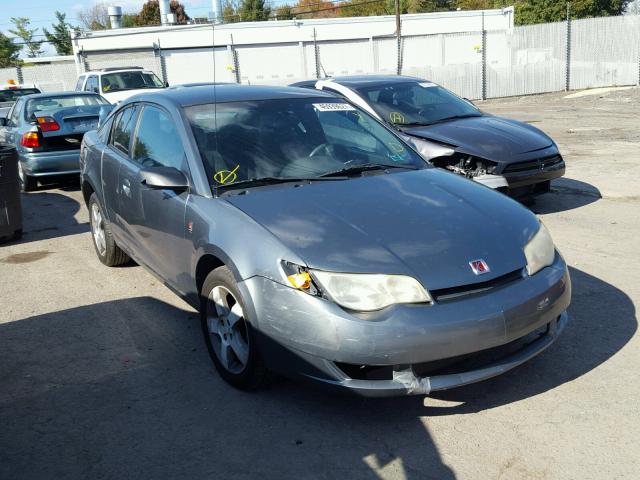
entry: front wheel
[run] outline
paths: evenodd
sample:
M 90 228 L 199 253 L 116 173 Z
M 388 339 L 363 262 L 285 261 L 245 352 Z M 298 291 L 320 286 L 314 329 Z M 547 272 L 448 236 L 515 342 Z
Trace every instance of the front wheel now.
M 117 266 L 126 263 L 130 260 L 127 254 L 118 247 L 113 238 L 108 221 L 104 216 L 95 193 L 90 196 L 89 205 L 91 231 L 94 248 L 99 259 L 105 266 Z
M 235 387 L 244 390 L 256 390 L 268 383 L 270 375 L 259 355 L 251 325 L 247 318 L 246 309 L 232 273 L 228 268 L 223 266 L 214 270 L 207 276 L 201 291 L 201 306 L 200 310 L 202 329 L 210 356 L 217 370 L 224 380 Z

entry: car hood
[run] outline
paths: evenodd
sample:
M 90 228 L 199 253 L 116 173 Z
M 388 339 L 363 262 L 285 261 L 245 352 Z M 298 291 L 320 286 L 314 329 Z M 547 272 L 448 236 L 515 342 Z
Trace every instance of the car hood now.
M 111 103 L 116 104 L 127 99 L 132 96 L 142 93 L 148 93 L 157 89 L 151 89 L 148 88 L 144 89 L 137 89 L 121 91 L 118 91 L 110 93 L 104 93 L 101 95 Z
M 503 195 L 453 174 L 435 169 L 385 174 L 331 182 L 320 182 L 295 188 L 292 184 L 250 190 L 244 195 L 225 196 L 226 200 L 259 223 L 312 268 L 343 272 L 408 274 L 417 278 L 429 289 L 438 289 L 481 282 L 523 268 L 526 264 L 523 247 L 539 227 L 535 216 L 519 204 Z M 469 261 L 484 259 L 492 270 L 488 273 L 477 277 L 471 270 Z
M 484 115 L 477 117 L 469 117 L 421 127 L 405 129 L 402 131 L 408 135 L 450 145 L 456 147 L 459 151 L 490 160 L 507 163 L 522 160 L 532 152 L 545 149 L 553 145 L 552 139 L 538 129 L 530 125 L 513 120 L 489 115 Z

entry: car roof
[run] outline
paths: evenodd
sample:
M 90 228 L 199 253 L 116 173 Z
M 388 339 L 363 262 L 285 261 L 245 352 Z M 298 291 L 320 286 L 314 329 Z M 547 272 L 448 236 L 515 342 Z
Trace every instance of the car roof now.
M 123 67 L 119 68 L 115 67 L 111 67 L 103 69 L 88 71 L 82 73 L 78 76 L 97 75 L 101 75 L 114 73 L 135 71 L 142 72 L 151 72 L 152 70 L 146 68 L 140 67 Z
M 319 80 L 332 81 L 345 86 L 356 89 L 358 88 L 372 86 L 380 86 L 388 84 L 395 84 L 401 82 L 423 82 L 427 80 L 416 77 L 397 75 L 359 75 L 355 76 L 338 76 Z M 310 79 L 309 81 L 299 82 L 293 85 L 307 86 L 311 81 Z M 317 82 L 318 80 L 314 80 L 313 83 Z
M 34 99 L 44 98 L 51 97 L 60 97 L 83 96 L 99 96 L 98 94 L 93 92 L 77 91 L 65 91 L 63 92 L 49 92 L 29 95 L 23 98 Z
M 243 101 L 296 98 L 324 97 L 334 99 L 336 97 L 320 91 L 290 87 L 242 85 L 238 84 L 202 83 L 204 84 L 179 85 L 138 94 L 127 99 L 127 103 L 141 100 L 163 102 L 167 101 L 183 107 L 202 104 L 213 103 L 214 97 L 214 84 L 215 86 L 215 99 L 216 103 Z
M 13 90 L 32 89 L 39 89 L 37 85 L 34 83 L 30 84 L 0 84 L 0 90 Z

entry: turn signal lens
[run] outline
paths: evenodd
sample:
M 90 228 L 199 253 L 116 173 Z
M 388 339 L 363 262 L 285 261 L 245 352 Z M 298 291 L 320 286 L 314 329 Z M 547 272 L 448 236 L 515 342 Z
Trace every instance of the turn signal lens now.
M 290 283 L 296 288 L 302 290 L 308 290 L 311 285 L 311 278 L 308 272 L 299 272 L 301 273 L 292 274 L 287 277 Z
M 38 148 L 41 146 L 39 136 L 37 132 L 28 132 L 23 135 L 21 141 L 21 145 L 27 148 Z
M 60 131 L 60 126 L 54 118 L 48 116 L 46 117 L 37 117 L 37 121 L 42 132 Z

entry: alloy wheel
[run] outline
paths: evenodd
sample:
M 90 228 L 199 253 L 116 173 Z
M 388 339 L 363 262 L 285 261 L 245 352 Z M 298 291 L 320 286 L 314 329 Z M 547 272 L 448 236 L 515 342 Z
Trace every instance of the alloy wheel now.
M 230 373 L 239 374 L 244 371 L 248 363 L 250 350 L 248 330 L 242 307 L 233 294 L 226 288 L 222 286 L 215 286 L 209 296 L 209 304 L 207 310 L 207 325 L 212 347 L 221 365 Z
M 97 250 L 100 255 L 103 256 L 106 254 L 106 238 L 104 224 L 104 220 L 101 212 L 99 206 L 94 202 L 91 208 L 91 214 L 92 218 L 91 225 L 92 233 Z

